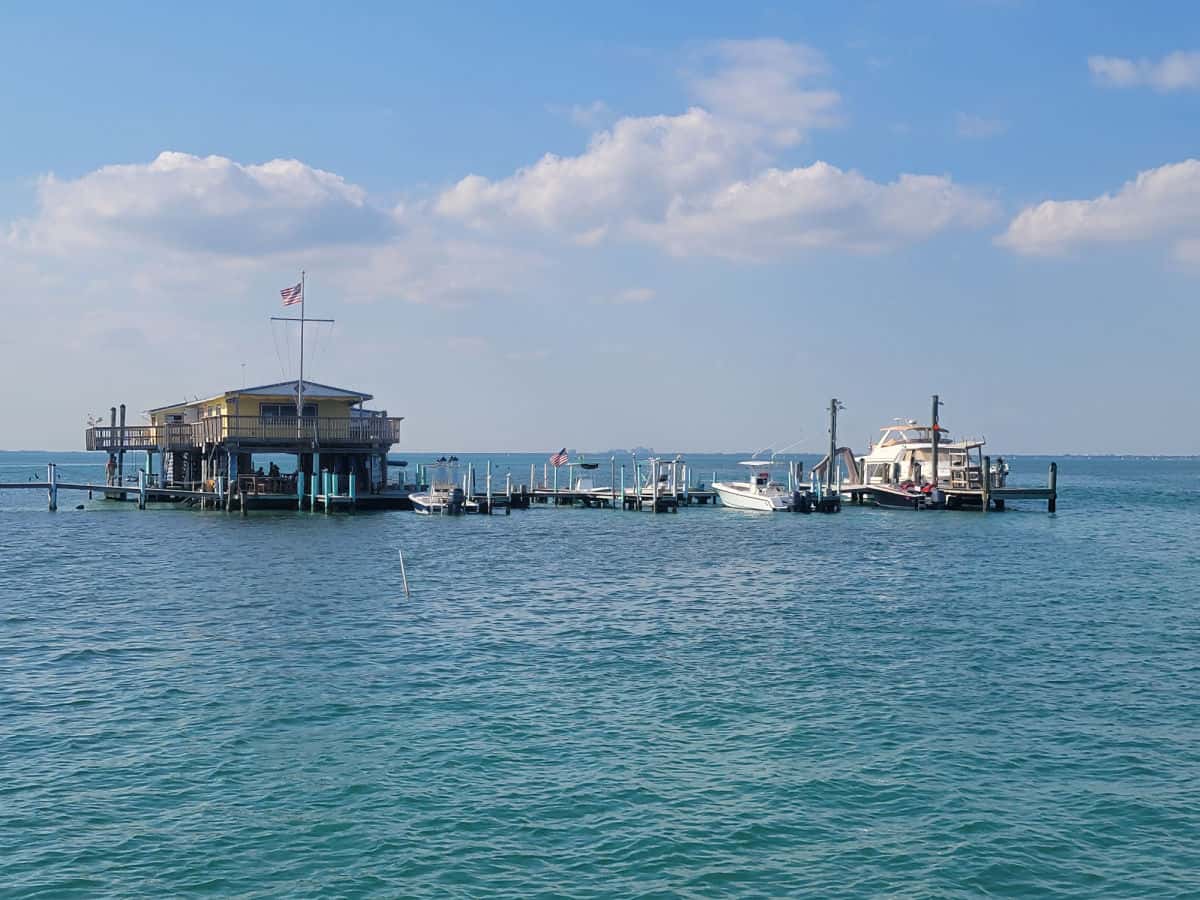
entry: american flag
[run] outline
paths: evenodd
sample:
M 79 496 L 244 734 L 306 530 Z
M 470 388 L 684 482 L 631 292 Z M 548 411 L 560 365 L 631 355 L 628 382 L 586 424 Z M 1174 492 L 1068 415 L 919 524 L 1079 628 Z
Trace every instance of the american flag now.
M 286 288 L 280 291 L 284 306 L 290 306 L 301 302 L 303 298 L 302 282 Z
M 568 455 L 565 447 L 557 453 L 550 456 L 549 459 L 550 464 L 555 467 L 560 467 L 568 462 Z

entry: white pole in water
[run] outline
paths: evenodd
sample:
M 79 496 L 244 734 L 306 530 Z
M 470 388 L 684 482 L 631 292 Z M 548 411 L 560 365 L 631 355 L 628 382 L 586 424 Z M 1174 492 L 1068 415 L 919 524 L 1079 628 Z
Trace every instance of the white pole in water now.
M 486 475 L 486 491 L 488 510 L 489 516 L 492 512 L 492 464 L 490 458 L 487 462 Z
M 535 464 L 531 463 L 530 466 L 529 485 L 529 489 L 531 492 L 536 488 L 535 479 Z
M 511 470 L 506 472 L 505 483 L 505 494 L 507 498 L 511 498 L 512 494 L 512 477 Z
M 612 501 L 612 508 L 616 510 L 616 472 L 615 455 L 610 457 L 610 490 Z
M 625 484 L 625 466 L 623 463 L 621 467 L 620 490 L 620 502 L 623 506 L 626 491 Z
M 137 508 L 143 511 L 146 507 L 146 493 L 147 475 L 145 470 L 138 470 L 138 491 Z
M 47 463 L 47 471 L 48 511 L 57 511 L 57 471 L 55 463 Z
M 407 580 L 404 559 L 402 549 L 398 548 L 399 557 L 403 583 L 406 596 L 406 598 L 411 598 L 411 594 Z

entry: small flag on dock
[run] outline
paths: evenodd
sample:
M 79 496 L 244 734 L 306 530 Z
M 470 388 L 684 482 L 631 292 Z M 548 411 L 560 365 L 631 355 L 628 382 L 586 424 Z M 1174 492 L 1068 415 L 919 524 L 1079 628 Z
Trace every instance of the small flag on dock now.
M 290 306 L 302 302 L 303 296 L 302 282 L 295 285 L 285 288 L 280 291 L 284 306 Z
M 555 467 L 560 467 L 568 462 L 568 457 L 565 446 L 561 451 L 549 457 L 549 462 Z

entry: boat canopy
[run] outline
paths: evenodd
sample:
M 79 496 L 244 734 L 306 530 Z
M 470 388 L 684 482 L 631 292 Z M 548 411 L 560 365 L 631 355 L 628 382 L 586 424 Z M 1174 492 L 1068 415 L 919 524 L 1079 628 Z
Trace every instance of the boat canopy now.
M 739 465 L 751 467 L 756 467 L 771 466 L 775 464 L 774 461 L 768 460 L 748 460 L 739 462 Z

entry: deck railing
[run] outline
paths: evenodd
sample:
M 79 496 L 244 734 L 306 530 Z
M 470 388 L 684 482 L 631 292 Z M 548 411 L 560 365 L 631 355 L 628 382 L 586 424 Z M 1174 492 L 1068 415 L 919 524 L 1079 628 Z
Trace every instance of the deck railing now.
M 98 426 L 85 430 L 85 445 L 87 450 L 182 450 L 230 440 L 263 444 L 289 444 L 295 442 L 317 445 L 358 444 L 393 444 L 398 442 L 400 418 L 375 416 L 332 418 L 296 417 L 222 416 L 205 417 L 197 423 L 116 427 Z

